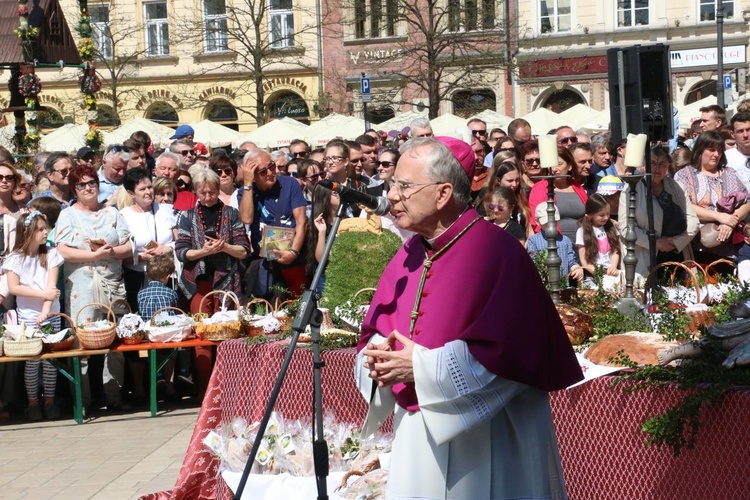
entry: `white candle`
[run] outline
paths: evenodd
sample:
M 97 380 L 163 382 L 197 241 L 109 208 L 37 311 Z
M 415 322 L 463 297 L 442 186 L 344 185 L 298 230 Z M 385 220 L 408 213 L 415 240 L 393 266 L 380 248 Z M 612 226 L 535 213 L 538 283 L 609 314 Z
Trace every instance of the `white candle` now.
M 647 138 L 646 134 L 640 134 L 636 135 L 632 134 L 628 134 L 627 143 L 624 161 L 625 166 L 629 167 L 640 168 L 644 164 L 646 143 L 647 143 Z
M 556 135 L 544 135 L 538 137 L 539 146 L 540 162 L 541 168 L 551 168 L 558 165 L 558 152 L 557 139 Z

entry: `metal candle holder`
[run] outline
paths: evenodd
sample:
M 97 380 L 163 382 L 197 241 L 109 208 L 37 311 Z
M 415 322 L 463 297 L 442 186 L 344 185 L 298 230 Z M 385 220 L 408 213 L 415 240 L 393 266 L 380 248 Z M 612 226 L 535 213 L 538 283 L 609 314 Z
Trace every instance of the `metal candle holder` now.
M 637 261 L 635 250 L 637 238 L 636 229 L 636 185 L 649 174 L 634 174 L 623 176 L 620 178 L 629 185 L 629 196 L 627 202 L 627 228 L 623 236 L 626 251 L 623 260 L 625 271 L 626 286 L 624 296 L 616 303 L 615 307 L 623 314 L 632 314 L 633 311 L 642 309 L 643 305 L 635 298 L 634 291 L 635 272 Z
M 547 249 L 546 265 L 551 298 L 555 304 L 560 303 L 561 279 L 560 271 L 561 261 L 558 250 L 557 241 L 558 232 L 555 217 L 555 204 L 554 181 L 558 179 L 568 178 L 568 175 L 543 175 L 530 177 L 536 182 L 542 180 L 547 180 L 547 223 L 544 225 L 543 232 L 548 244 Z

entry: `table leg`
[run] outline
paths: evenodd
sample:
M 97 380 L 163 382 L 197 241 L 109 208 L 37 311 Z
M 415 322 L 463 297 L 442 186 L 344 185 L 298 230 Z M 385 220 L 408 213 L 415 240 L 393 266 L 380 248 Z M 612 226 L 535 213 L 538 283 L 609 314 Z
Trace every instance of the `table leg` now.
M 150 409 L 152 417 L 156 416 L 157 412 L 157 381 L 156 350 L 154 349 L 149 350 L 150 372 Z
M 80 360 L 78 356 L 72 358 L 73 365 L 74 387 L 74 397 L 75 401 L 74 408 L 74 418 L 78 424 L 82 424 L 83 422 L 82 396 Z
M 67 367 L 55 359 L 47 359 L 57 370 L 59 372 L 72 383 L 74 387 L 74 419 L 79 424 L 83 424 L 82 396 L 81 381 L 80 360 L 78 356 L 73 356 L 72 361 L 73 367 L 72 374 L 66 369 Z

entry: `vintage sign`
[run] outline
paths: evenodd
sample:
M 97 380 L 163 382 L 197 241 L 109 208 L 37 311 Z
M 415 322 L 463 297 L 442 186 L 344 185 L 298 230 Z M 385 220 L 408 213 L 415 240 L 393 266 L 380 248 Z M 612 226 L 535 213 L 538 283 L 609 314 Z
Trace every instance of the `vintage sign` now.
M 394 49 L 369 50 L 357 51 L 349 51 L 350 60 L 354 64 L 373 64 L 386 62 L 401 58 L 403 54 L 402 49 Z
M 717 65 L 717 56 L 718 52 L 716 47 L 695 49 L 670 51 L 670 68 L 703 67 L 711 66 L 714 67 Z M 743 64 L 746 60 L 746 47 L 741 44 L 736 46 L 728 46 L 723 48 L 723 64 Z

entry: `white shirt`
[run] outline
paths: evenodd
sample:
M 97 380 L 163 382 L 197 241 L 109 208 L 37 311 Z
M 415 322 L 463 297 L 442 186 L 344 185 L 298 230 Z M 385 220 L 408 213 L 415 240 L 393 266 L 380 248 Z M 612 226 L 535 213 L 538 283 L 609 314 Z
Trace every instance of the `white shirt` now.
M 172 229 L 176 227 L 177 222 L 172 205 L 153 203 L 153 211 L 143 212 L 137 212 L 130 206 L 123 208 L 121 212 L 129 227 L 133 244 L 136 253 L 142 253 L 146 251 L 145 247 L 151 240 L 163 245 L 170 245 L 174 240 Z M 144 272 L 146 267 L 144 263 L 128 264 L 127 267 L 135 271 Z
M 604 267 L 606 271 L 611 265 L 611 253 L 612 249 L 610 247 L 606 232 L 603 228 L 593 227 L 594 233 L 598 247 L 598 253 L 595 265 Z M 575 244 L 578 248 L 584 246 L 583 227 L 578 227 L 576 234 L 576 239 Z
M 737 148 L 732 148 L 725 150 L 725 156 L 727 160 L 727 165 L 735 170 L 739 178 L 750 192 L 750 167 L 748 167 L 748 160 L 750 156 L 742 154 Z
M 39 291 L 47 289 L 47 282 L 50 269 L 61 266 L 64 261 L 59 252 L 53 248 L 47 248 L 47 268 L 42 267 L 38 257 L 29 257 L 16 252 L 11 253 L 5 260 L 2 267 L 2 272 L 12 272 L 18 276 L 20 285 Z M 16 300 L 16 307 L 19 324 L 22 320 L 28 325 L 33 325 L 42 310 L 44 299 L 17 295 Z M 60 307 L 59 299 L 55 299 L 52 304 L 50 312 L 60 312 Z

